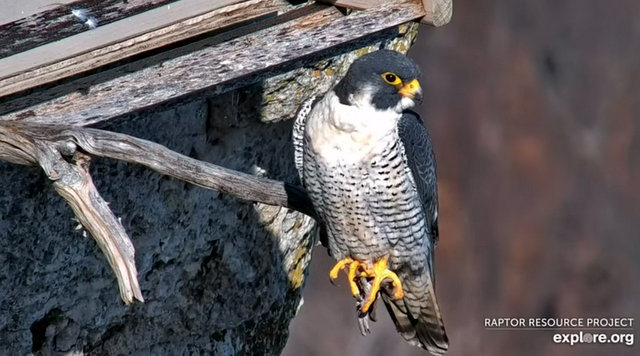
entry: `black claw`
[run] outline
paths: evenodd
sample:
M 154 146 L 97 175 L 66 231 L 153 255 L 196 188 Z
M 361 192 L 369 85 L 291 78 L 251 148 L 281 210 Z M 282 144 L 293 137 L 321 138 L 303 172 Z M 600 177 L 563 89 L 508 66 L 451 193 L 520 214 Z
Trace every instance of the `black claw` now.
M 357 304 L 359 307 L 359 309 L 361 305 L 364 301 L 365 300 L 362 295 L 358 295 L 356 296 L 354 295 L 355 300 L 356 298 Z
M 371 332 L 368 321 L 365 314 L 364 316 L 359 316 L 358 319 L 358 323 L 361 334 L 364 336 L 371 333 Z

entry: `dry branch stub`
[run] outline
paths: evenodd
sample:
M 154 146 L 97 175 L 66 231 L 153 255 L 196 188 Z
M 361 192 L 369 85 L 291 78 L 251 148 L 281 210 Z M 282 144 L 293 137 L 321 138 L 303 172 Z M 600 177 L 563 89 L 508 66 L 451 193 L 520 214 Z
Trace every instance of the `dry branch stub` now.
M 53 183 L 53 187 L 67 202 L 72 209 L 79 223 L 91 234 L 106 257 L 117 278 L 122 300 L 128 305 L 136 300 L 144 301 L 138 282 L 134 256 L 134 247 L 124 228 L 95 187 L 89 172 L 90 156 L 76 151 L 76 143 L 69 141 L 59 141 L 46 139 L 46 132 L 53 131 L 40 127 L 8 126 L 0 122 L 0 157 L 13 154 L 18 158 L 12 161 L 27 164 L 38 164 Z M 5 149 L 12 146 L 11 152 Z M 15 155 L 16 150 L 23 153 Z

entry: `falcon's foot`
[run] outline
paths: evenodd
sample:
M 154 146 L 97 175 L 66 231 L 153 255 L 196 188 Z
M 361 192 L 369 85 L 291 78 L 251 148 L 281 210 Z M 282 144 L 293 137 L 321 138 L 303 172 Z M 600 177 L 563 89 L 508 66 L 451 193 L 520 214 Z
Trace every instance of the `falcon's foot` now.
M 329 276 L 332 281 L 337 279 L 339 271 L 346 268 L 348 265 L 348 279 L 351 291 L 353 296 L 359 299 L 360 297 L 360 290 L 356 282 L 357 275 L 359 268 L 364 267 L 365 264 L 351 258 L 345 258 L 345 259 L 338 261 L 335 265 L 330 271 Z
M 370 290 L 364 293 L 365 297 L 360 310 L 361 314 L 366 314 L 369 310 L 371 306 L 375 301 L 382 282 L 389 277 L 395 290 L 394 295 L 394 299 L 401 299 L 404 295 L 401 282 L 397 275 L 388 269 L 388 256 L 385 256 L 372 265 L 370 263 L 358 261 L 351 258 L 347 258 L 339 261 L 330 271 L 330 278 L 333 280 L 337 278 L 340 270 L 345 269 L 348 265 L 348 279 L 352 293 L 357 299 L 361 299 L 361 291 L 357 283 L 357 279 L 363 277 L 371 280 L 371 285 Z
M 397 275 L 393 272 L 389 270 L 387 265 L 388 261 L 388 255 L 375 262 L 374 267 L 365 270 L 361 272 L 361 276 L 369 278 L 373 278 L 370 290 L 361 308 L 361 313 L 366 313 L 375 301 L 382 282 L 387 278 L 391 279 L 391 281 L 395 290 L 394 295 L 394 299 L 401 299 L 404 295 L 401 282 Z

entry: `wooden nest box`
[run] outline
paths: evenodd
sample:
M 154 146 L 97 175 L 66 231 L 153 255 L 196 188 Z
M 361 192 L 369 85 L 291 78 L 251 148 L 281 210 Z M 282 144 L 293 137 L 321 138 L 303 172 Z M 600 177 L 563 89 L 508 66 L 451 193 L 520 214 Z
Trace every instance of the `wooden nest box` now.
M 183 96 L 206 91 L 210 95 L 256 81 L 287 68 L 293 63 L 339 53 L 341 47 L 359 40 L 364 43 L 381 32 L 418 19 L 423 23 L 439 26 L 449 22 L 452 12 L 452 0 L 407 0 L 403 1 L 357 0 L 330 0 L 318 2 L 291 2 L 283 0 L 192 0 L 96 1 L 83 0 L 61 6 L 0 26 L 0 120 L 6 120 L 82 126 L 102 122 L 127 113 L 170 101 Z

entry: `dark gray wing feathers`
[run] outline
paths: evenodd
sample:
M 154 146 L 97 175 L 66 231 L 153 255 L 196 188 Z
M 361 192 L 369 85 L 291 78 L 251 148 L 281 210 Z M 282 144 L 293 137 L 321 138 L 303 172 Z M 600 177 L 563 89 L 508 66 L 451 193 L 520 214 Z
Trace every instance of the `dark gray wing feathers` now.
M 432 239 L 436 242 L 438 237 L 437 212 L 438 208 L 436 174 L 436 161 L 430 138 L 427 130 L 420 118 L 418 114 L 412 111 L 406 111 L 398 123 L 398 132 L 404 147 L 407 158 L 408 164 L 413 174 L 413 177 L 429 223 L 430 232 Z
M 405 298 L 401 300 L 391 300 L 389 292 L 381 293 L 382 298 L 398 331 L 409 343 L 426 349 L 434 355 L 444 354 L 448 348 L 448 342 L 440 310 L 436 299 L 434 281 L 433 248 L 438 237 L 437 218 L 437 194 L 435 157 L 428 133 L 418 114 L 412 111 L 406 111 L 398 123 L 398 132 L 403 145 L 407 161 L 409 167 L 426 216 L 431 248 L 428 252 L 428 273 L 403 279 L 403 284 L 405 288 Z

